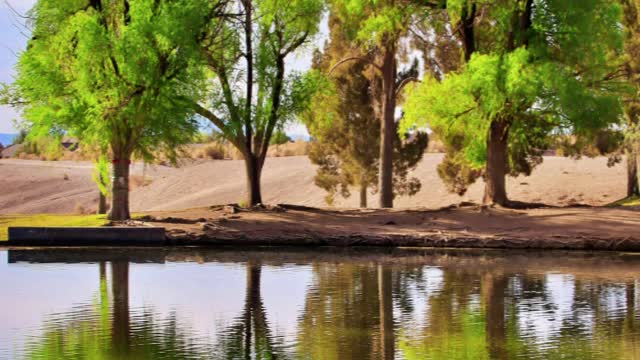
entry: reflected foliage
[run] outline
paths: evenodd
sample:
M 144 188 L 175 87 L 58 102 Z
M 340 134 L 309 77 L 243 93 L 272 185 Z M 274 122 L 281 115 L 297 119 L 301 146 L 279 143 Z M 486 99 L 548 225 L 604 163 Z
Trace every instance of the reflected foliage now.
M 36 342 L 27 345 L 25 358 L 30 359 L 202 359 L 208 351 L 194 346 L 193 339 L 188 337 L 189 330 L 178 326 L 177 316 L 174 312 L 166 319 L 157 318 L 152 309 L 146 309 L 137 316 L 131 316 L 129 308 L 129 283 L 128 279 L 129 267 L 128 262 L 116 262 L 111 264 L 112 274 L 111 293 L 107 283 L 106 264 L 100 263 L 100 282 L 99 293 L 94 296 L 93 306 L 75 308 L 65 314 L 53 315 L 45 321 L 44 332 Z
M 263 278 L 264 274 L 281 268 L 263 266 L 269 261 L 258 257 L 243 263 L 246 273 L 245 292 L 220 294 L 232 302 L 241 302 L 240 309 L 209 325 L 215 336 L 209 339 L 186 325 L 185 317 L 175 310 L 162 317 L 151 307 L 131 308 L 130 265 L 125 260 L 99 264 L 99 287 L 90 304 L 73 306 L 66 312 L 48 316 L 44 321 L 42 334 L 27 340 L 23 358 L 34 359 L 412 359 L 633 359 L 640 357 L 639 300 L 637 279 L 603 280 L 585 272 L 522 272 L 493 261 L 490 257 L 474 258 L 472 264 L 443 254 L 428 264 L 411 262 L 396 257 L 391 261 L 347 261 L 335 262 L 313 261 L 305 264 L 302 273 L 308 275 L 304 296 L 295 299 L 301 305 L 288 310 L 298 315 L 294 331 L 283 331 L 278 316 L 273 317 L 266 305 Z M 206 271 L 204 267 L 194 267 L 195 271 Z

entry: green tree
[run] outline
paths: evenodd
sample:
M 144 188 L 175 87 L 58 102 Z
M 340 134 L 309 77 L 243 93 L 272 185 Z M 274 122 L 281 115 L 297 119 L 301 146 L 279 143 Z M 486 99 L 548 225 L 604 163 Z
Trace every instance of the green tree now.
M 219 38 L 214 30 L 213 37 L 207 36 L 203 37 L 202 46 L 208 70 L 215 75 L 215 83 L 203 104 L 195 105 L 199 114 L 211 121 L 240 152 L 245 160 L 248 190 L 246 204 L 250 206 L 262 203 L 260 180 L 269 145 L 275 131 L 307 105 L 309 96 L 306 78 L 300 74 L 286 74 L 285 61 L 318 31 L 318 25 L 323 6 L 322 0 L 296 0 L 283 2 L 274 0 L 238 0 L 228 3 L 227 10 L 231 15 L 219 26 L 223 35 Z
M 332 90 L 314 99 L 314 107 L 304 119 L 311 134 L 318 140 L 312 143 L 309 156 L 314 164 L 319 165 L 315 179 L 315 184 L 329 192 L 326 198 L 328 204 L 332 204 L 337 193 L 346 198 L 350 196 L 350 187 L 359 187 L 360 199 L 360 207 L 368 207 L 367 194 L 369 189 L 377 190 L 380 135 L 379 119 L 375 116 L 372 83 L 369 78 L 369 64 L 363 60 L 346 64 L 334 69 L 331 75 Z M 400 195 L 413 195 L 420 190 L 420 181 L 415 178 L 408 178 L 409 170 L 413 169 L 421 159 L 428 143 L 427 133 L 417 133 L 411 141 L 403 142 L 394 133 L 393 180 L 394 197 Z M 331 39 L 322 54 L 316 52 L 313 67 L 325 73 L 336 63 L 345 57 L 363 58 L 367 56 L 360 47 L 356 46 L 341 32 L 342 22 L 337 16 L 332 15 L 330 19 Z M 401 82 L 405 79 L 417 76 L 417 62 L 407 71 L 398 73 L 396 82 Z
M 541 160 L 541 152 L 551 134 L 574 134 L 578 136 L 592 136 L 620 119 L 621 106 L 618 95 L 622 87 L 612 58 L 619 56 L 622 46 L 619 5 L 605 0 L 591 0 L 577 4 L 559 0 L 520 0 L 516 1 L 450 0 L 444 4 L 453 29 L 463 29 L 457 32 L 462 48 L 463 58 L 468 60 L 459 70 L 449 74 L 441 82 L 431 76 L 414 88 L 406 103 L 406 117 L 402 127 L 429 125 L 440 137 L 448 148 L 445 165 L 438 170 L 451 187 L 460 193 L 483 172 L 486 185 L 483 202 L 487 204 L 514 205 L 506 198 L 505 175 L 529 174 Z
M 626 78 L 632 87 L 633 91 L 624 99 L 625 121 L 624 125 L 625 131 L 625 139 L 623 149 L 627 159 L 627 173 L 628 177 L 627 186 L 627 197 L 640 196 L 640 186 L 638 180 L 638 152 L 640 145 L 640 35 L 640 20 L 639 16 L 640 6 L 640 2 L 636 0 L 621 0 L 624 12 L 623 23 L 625 27 L 625 55 L 623 65 Z
M 270 142 L 271 144 L 276 145 L 282 145 L 291 142 L 292 140 L 284 131 L 284 130 L 280 129 L 276 130 Z
M 109 218 L 113 220 L 129 219 L 129 167 L 134 154 L 148 161 L 161 151 L 170 159 L 175 159 L 178 145 L 189 141 L 197 129 L 191 102 L 201 88 L 202 72 L 193 60 L 200 52 L 198 38 L 204 25 L 217 16 L 218 3 L 201 0 L 158 1 L 152 0 L 109 0 L 61 1 L 40 0 L 28 16 L 33 19 L 33 38 L 29 41 L 28 48 L 21 56 L 18 64 L 17 91 L 25 103 L 24 115 L 34 136 L 62 133 L 77 137 L 83 143 L 107 149 L 112 157 L 112 203 Z
M 399 57 L 404 54 L 400 45 L 401 39 L 405 36 L 416 19 L 420 19 L 427 13 L 424 6 L 419 6 L 418 2 L 406 0 L 386 0 L 382 1 L 362 0 L 336 0 L 331 2 L 332 11 L 340 16 L 344 24 L 343 30 L 366 50 L 368 56 L 348 56 L 339 61 L 334 65 L 333 70 L 346 62 L 355 61 L 366 62 L 376 74 L 370 77 L 372 83 L 371 88 L 374 101 L 374 113 L 380 124 L 379 169 L 379 175 L 380 207 L 387 208 L 393 207 L 394 189 L 394 178 L 393 163 L 397 129 L 395 114 L 399 95 L 406 83 L 415 79 L 411 77 L 398 82 L 398 69 Z

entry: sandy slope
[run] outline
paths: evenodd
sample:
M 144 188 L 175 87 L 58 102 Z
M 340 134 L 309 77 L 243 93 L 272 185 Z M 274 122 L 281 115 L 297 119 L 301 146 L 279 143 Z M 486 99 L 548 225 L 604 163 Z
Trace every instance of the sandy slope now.
M 84 162 L 51 162 L 16 160 L 0 160 L 0 213 L 70 213 L 81 207 L 92 209 L 97 202 L 97 190 L 91 179 L 92 164 Z M 151 180 L 151 184 L 132 190 L 131 205 L 134 211 L 151 210 L 173 210 L 242 201 L 245 186 L 243 161 L 220 161 L 198 161 L 177 169 L 160 166 L 145 169 L 145 173 Z M 606 158 L 574 160 L 548 156 L 542 165 L 536 169 L 531 177 L 508 178 L 508 191 L 513 200 L 542 202 L 559 205 L 578 203 L 601 205 L 623 197 L 625 193 L 625 168 L 621 165 L 611 168 L 606 167 Z M 268 158 L 263 175 L 263 198 L 267 204 L 286 203 L 313 206 L 325 206 L 324 200 L 325 192 L 313 185 L 314 167 L 306 157 Z M 423 182 L 422 190 L 414 197 L 396 199 L 397 207 L 424 207 L 435 208 L 463 201 L 480 202 L 482 194 L 482 183 L 475 184 L 463 198 L 447 193 L 435 170 L 442 157 L 440 154 L 428 154 L 413 174 Z M 337 201 L 336 205 L 342 207 L 354 207 L 358 204 L 357 193 L 349 199 Z M 131 173 L 140 176 L 143 172 L 143 167 L 137 163 Z M 370 196 L 370 205 L 376 205 L 377 196 Z

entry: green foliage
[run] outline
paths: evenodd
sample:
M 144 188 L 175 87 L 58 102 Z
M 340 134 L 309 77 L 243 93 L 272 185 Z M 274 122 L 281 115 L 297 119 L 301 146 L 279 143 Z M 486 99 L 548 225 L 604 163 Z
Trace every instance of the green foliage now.
M 278 129 L 283 129 L 287 121 L 291 121 L 308 106 L 313 84 L 312 78 L 296 72 L 287 73 L 285 60 L 289 58 L 317 33 L 321 14 L 324 8 L 324 2 L 320 0 L 295 0 L 289 1 L 258 0 L 254 1 L 230 1 L 222 6 L 222 12 L 236 14 L 240 12 L 240 16 L 226 16 L 219 24 L 215 24 L 201 42 L 206 67 L 212 80 L 204 102 L 196 100 L 193 105 L 200 115 L 211 121 L 240 152 L 249 165 L 247 176 L 249 180 L 248 203 L 254 205 L 262 202 L 260 191 L 260 176 L 272 137 Z
M 284 59 L 306 43 L 318 30 L 318 25 L 323 3 L 317 0 L 307 0 L 280 2 L 269 0 L 249 2 L 257 20 L 257 25 L 250 43 L 245 42 L 243 29 L 237 27 L 235 21 L 231 18 L 221 24 L 223 30 L 219 40 L 221 44 L 207 46 L 216 39 L 208 39 L 204 42 L 208 67 L 216 83 L 209 88 L 208 105 L 215 113 L 205 114 L 222 132 L 231 141 L 242 149 L 242 139 L 247 135 L 245 125 L 249 122 L 255 141 L 262 142 L 266 139 L 267 145 L 277 128 L 282 128 L 285 122 L 295 119 L 295 115 L 304 108 L 308 97 L 306 77 L 298 73 L 284 74 Z M 255 92 L 249 100 L 250 104 L 249 114 L 246 110 L 247 96 L 246 90 L 247 70 L 246 59 L 237 55 L 248 50 L 248 46 L 252 46 L 251 63 L 253 70 Z M 234 4 L 242 8 L 240 4 L 230 2 L 230 10 Z
M 629 92 L 624 98 L 624 104 L 625 116 L 621 129 L 624 135 L 624 139 L 620 144 L 620 149 L 611 157 L 617 160 L 621 153 L 626 153 L 627 156 L 636 156 L 640 148 L 640 37 L 640 2 L 636 0 L 619 0 L 624 10 L 623 23 L 625 27 L 625 53 L 621 60 L 621 68 L 623 69 L 624 75 L 631 88 Z
M 104 196 L 110 196 L 111 186 L 110 167 L 110 163 L 104 155 L 99 157 L 98 161 L 95 162 L 93 171 L 92 172 L 92 177 L 93 181 L 97 184 L 100 191 Z
M 195 134 L 193 139 L 192 142 L 196 144 L 203 144 L 212 141 L 212 134 L 203 131 L 199 131 L 199 132 Z
M 315 179 L 316 185 L 327 191 L 326 202 L 331 206 L 337 195 L 347 198 L 351 195 L 350 187 L 357 187 L 365 191 L 377 191 L 377 186 L 380 146 L 380 122 L 374 111 L 375 101 L 368 72 L 368 64 L 362 61 L 346 63 L 335 69 L 329 76 L 321 77 L 321 72 L 328 73 L 331 66 L 347 56 L 363 57 L 367 56 L 338 30 L 342 27 L 342 20 L 334 14 L 330 17 L 331 41 L 326 47 L 324 53 L 316 53 L 314 67 L 317 71 L 314 83 L 317 90 L 312 99 L 313 104 L 302 118 L 311 134 L 317 141 L 312 143 L 309 155 L 312 162 L 319 166 Z M 421 159 L 428 142 L 427 134 L 418 134 L 414 140 L 403 143 L 399 138 L 395 139 L 394 168 L 394 195 L 413 195 L 419 191 L 420 183 L 418 179 L 409 177 L 409 173 Z M 404 76 L 413 76 L 410 72 L 399 74 L 398 81 L 402 81 Z
M 447 74 L 442 82 L 430 75 L 420 84 L 411 88 L 404 108 L 406 115 L 400 126 L 400 133 L 411 127 L 430 127 L 442 140 L 448 149 L 447 164 L 440 169 L 451 189 L 462 194 L 469 183 L 476 179 L 487 160 L 487 142 L 490 125 L 495 122 L 506 123 L 508 131 L 508 169 L 510 174 L 529 173 L 541 160 L 541 150 L 547 146 L 549 135 L 562 133 L 593 138 L 601 130 L 619 121 L 621 106 L 619 96 L 625 89 L 625 85 L 614 77 L 615 69 L 611 61 L 621 52 L 620 11 L 619 5 L 603 0 L 591 0 L 574 4 L 559 0 L 532 1 L 531 13 L 527 13 L 526 1 L 500 2 L 474 1 L 484 14 L 475 24 L 478 50 L 460 70 Z M 454 23 L 464 6 L 469 6 L 473 1 L 447 2 L 447 8 Z M 522 17 L 532 25 L 521 29 Z
M 291 142 L 292 140 L 284 131 L 279 129 L 274 134 L 271 140 L 271 144 L 278 145 L 282 145 Z
M 61 144 L 61 138 L 58 136 L 46 136 L 36 137 L 28 136 L 22 143 L 23 147 L 19 152 L 19 154 L 27 154 L 36 156 L 50 161 L 59 160 L 63 155 L 63 147 Z
M 399 1 L 355 0 L 334 0 L 329 3 L 333 13 L 339 16 L 343 26 L 342 31 L 346 30 L 348 38 L 353 39 L 368 48 L 383 47 L 388 46 L 389 42 L 396 42 L 405 34 L 409 27 L 412 17 L 425 10 L 411 1 Z
M 104 215 L 0 215 L 0 241 L 4 241 L 8 240 L 8 228 L 11 227 L 29 226 L 60 227 L 88 227 L 103 226 L 108 222 Z
M 195 34 L 205 21 L 202 10 L 209 7 L 208 2 L 196 0 L 164 1 L 140 0 L 129 2 L 128 8 L 114 1 L 97 8 L 84 1 L 55 1 L 40 0 L 31 12 L 34 22 L 33 38 L 20 58 L 18 66 L 17 90 L 26 103 L 24 113 L 34 137 L 56 134 L 69 134 L 88 144 L 110 148 L 115 157 L 135 153 L 145 159 L 151 159 L 159 151 L 174 159 L 177 146 L 189 140 L 196 128 L 196 122 L 192 120 L 189 100 L 200 90 L 201 71 L 193 63 L 198 50 Z

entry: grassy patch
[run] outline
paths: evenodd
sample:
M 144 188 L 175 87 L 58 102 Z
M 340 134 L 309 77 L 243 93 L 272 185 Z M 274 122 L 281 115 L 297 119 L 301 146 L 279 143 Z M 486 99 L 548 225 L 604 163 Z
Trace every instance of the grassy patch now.
M 105 215 L 0 215 L 0 241 L 6 241 L 8 238 L 8 228 L 18 226 L 39 226 L 62 227 L 92 227 L 105 225 L 108 221 Z
M 630 198 L 625 198 L 609 204 L 609 206 L 640 206 L 640 197 L 628 197 Z

